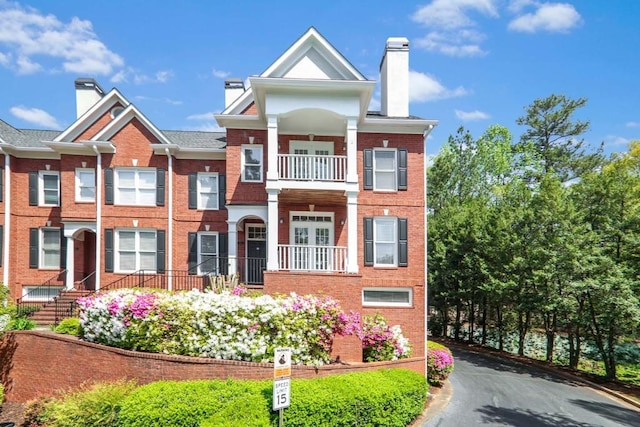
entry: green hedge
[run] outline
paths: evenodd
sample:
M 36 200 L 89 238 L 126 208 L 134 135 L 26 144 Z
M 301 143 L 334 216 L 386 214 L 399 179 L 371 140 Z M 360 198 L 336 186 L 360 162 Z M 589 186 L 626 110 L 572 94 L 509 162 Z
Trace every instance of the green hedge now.
M 405 426 L 422 412 L 426 397 L 427 385 L 424 377 L 412 371 L 393 369 L 341 375 L 307 380 L 291 380 L 291 406 L 284 411 L 286 426 Z M 212 380 L 184 382 L 163 381 L 142 386 L 129 395 L 122 405 L 119 419 L 121 427 L 214 426 L 277 426 L 278 415 L 272 411 L 272 381 L 224 381 Z

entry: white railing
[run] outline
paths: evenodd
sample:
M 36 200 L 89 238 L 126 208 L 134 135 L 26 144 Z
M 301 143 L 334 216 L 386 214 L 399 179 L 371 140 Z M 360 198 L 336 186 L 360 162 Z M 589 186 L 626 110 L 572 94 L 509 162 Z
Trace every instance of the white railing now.
M 278 167 L 279 179 L 286 180 L 321 181 L 327 181 L 344 182 L 346 179 L 346 172 L 347 156 L 322 155 L 278 154 Z
M 295 245 L 278 245 L 278 254 L 279 270 L 300 271 L 329 272 L 346 272 L 347 262 L 347 247 L 329 246 Z

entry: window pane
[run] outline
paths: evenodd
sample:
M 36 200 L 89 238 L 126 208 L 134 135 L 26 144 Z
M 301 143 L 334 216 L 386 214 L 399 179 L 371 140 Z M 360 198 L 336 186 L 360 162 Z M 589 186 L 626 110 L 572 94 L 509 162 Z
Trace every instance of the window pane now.
M 200 246 L 200 250 L 201 254 L 217 254 L 217 235 L 201 235 Z
M 140 232 L 140 251 L 149 251 L 156 252 L 156 236 L 155 232 Z
M 395 242 L 395 221 L 375 220 L 375 234 L 377 242 Z
M 126 250 L 135 251 L 135 232 L 121 231 L 118 233 L 119 237 L 119 250 Z
M 245 148 L 244 152 L 245 156 L 245 164 L 248 165 L 257 165 L 261 164 L 262 150 L 257 148 Z
M 205 256 L 201 256 L 201 263 L 199 268 L 201 274 L 211 273 L 215 273 L 217 272 L 216 265 L 216 257 L 211 256 L 207 255 L 203 255 Z
M 136 202 L 136 194 L 135 189 L 124 189 L 120 188 L 118 191 L 118 202 L 121 204 L 134 205 Z
M 85 171 L 81 171 L 78 175 L 79 180 L 82 187 L 95 187 L 95 179 L 94 174 L 93 172 Z
M 156 202 L 156 192 L 155 188 L 153 189 L 143 189 L 139 190 L 139 195 L 138 204 L 143 205 L 154 205 Z
M 52 250 L 58 249 L 60 244 L 60 237 L 59 230 L 43 230 L 43 249 L 47 249 Z
M 151 253 L 144 252 L 140 254 L 140 269 L 147 270 L 156 270 L 156 256 L 155 252 Z
M 375 247 L 375 264 L 395 265 L 395 245 L 386 243 L 382 244 L 383 243 L 377 243 Z
M 44 174 L 43 177 L 43 186 L 45 190 L 56 190 L 57 192 L 58 186 L 58 175 Z
M 135 187 L 135 172 L 133 171 L 119 170 L 118 172 L 117 170 L 118 178 L 118 185 L 121 187 L 127 187 L 131 188 Z
M 261 180 L 261 173 L 260 175 L 261 167 L 259 166 L 246 166 L 245 169 L 245 179 L 248 180 L 253 181 L 257 181 Z
M 43 253 L 43 266 L 46 267 L 58 267 L 60 264 L 60 254 L 59 250 L 44 250 Z
M 156 182 L 156 172 L 154 171 L 138 171 L 139 177 L 139 181 L 140 187 L 145 188 L 155 188 Z
M 48 205 L 57 205 L 58 203 L 58 193 L 57 189 L 53 190 L 44 190 L 44 203 Z
M 119 266 L 120 270 L 127 271 L 136 271 L 136 257 L 135 252 L 119 252 Z
M 377 171 L 375 175 L 375 188 L 379 190 L 396 190 L 396 185 L 395 181 L 396 177 L 396 172 L 381 172 Z
M 375 153 L 376 170 L 395 170 L 395 163 L 396 155 L 395 151 L 384 151 L 376 150 Z
M 218 199 L 217 194 L 207 193 L 200 193 L 199 198 L 199 208 L 204 209 L 218 209 Z
M 200 191 L 205 192 L 216 192 L 218 187 L 217 180 L 217 176 L 211 175 L 204 175 L 198 174 L 198 178 L 200 186 Z
M 410 304 L 410 291 L 406 290 L 364 290 L 364 302 L 374 303 L 375 302 L 389 303 L 393 303 Z
M 80 190 L 80 197 L 87 200 L 91 199 L 91 200 L 95 199 L 95 187 L 81 187 Z

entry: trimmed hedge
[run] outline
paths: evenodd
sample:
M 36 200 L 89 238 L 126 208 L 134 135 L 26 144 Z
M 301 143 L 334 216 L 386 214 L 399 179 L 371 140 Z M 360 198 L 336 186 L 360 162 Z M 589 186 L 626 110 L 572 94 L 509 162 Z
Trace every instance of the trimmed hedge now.
M 81 329 L 80 324 L 79 318 L 73 317 L 75 318 L 67 318 L 63 320 L 55 327 L 54 332 L 61 334 L 65 334 L 75 336 L 80 336 Z
M 405 426 L 422 413 L 426 399 L 427 385 L 424 377 L 416 372 L 399 369 L 390 369 L 370 372 L 338 375 L 308 380 L 291 380 L 291 406 L 284 411 L 286 426 Z M 141 386 L 127 397 L 121 407 L 119 420 L 122 427 L 210 426 L 266 426 L 277 425 L 278 414 L 271 411 L 272 403 L 272 381 L 228 381 L 211 380 L 183 382 L 164 381 Z

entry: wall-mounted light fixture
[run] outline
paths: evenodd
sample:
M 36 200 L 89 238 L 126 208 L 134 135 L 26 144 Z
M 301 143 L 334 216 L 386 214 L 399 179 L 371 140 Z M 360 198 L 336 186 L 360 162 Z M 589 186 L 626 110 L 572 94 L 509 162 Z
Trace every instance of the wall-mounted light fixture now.
M 279 218 L 279 223 L 282 224 L 284 223 L 284 218 L 280 217 L 282 218 Z
M 341 219 L 340 221 L 340 225 L 344 225 L 345 223 L 345 219 Z

